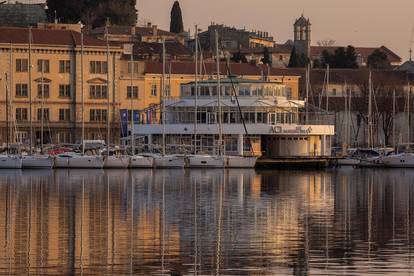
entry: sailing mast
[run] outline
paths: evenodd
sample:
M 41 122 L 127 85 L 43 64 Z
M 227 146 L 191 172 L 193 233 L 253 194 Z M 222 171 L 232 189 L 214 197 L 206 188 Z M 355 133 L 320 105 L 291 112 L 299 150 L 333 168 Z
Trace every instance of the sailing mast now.
M 368 147 L 371 148 L 373 147 L 372 134 L 372 73 L 370 69 L 369 74 L 369 94 L 368 113 Z
M 329 96 L 328 92 L 329 94 L 330 77 L 330 66 L 331 65 L 327 64 L 326 81 L 325 95 L 326 97 L 326 112 L 330 111 L 329 110 Z
M 220 66 L 219 45 L 218 32 L 216 29 L 215 34 L 216 57 L 217 75 L 217 95 L 218 105 L 217 103 L 218 109 L 218 114 L 217 114 L 219 129 L 219 142 L 218 140 L 219 148 L 219 155 L 222 156 L 223 154 L 223 148 L 222 150 L 223 142 L 222 126 L 221 109 L 221 92 L 220 71 Z
M 407 143 L 408 143 L 407 147 L 409 150 L 410 146 L 411 136 L 411 132 L 410 127 L 411 129 L 411 124 L 410 105 L 411 91 L 411 87 L 409 79 L 408 80 L 408 87 L 407 104 L 407 112 L 408 128 L 407 133 L 408 139 Z
M 393 136 L 393 148 L 395 151 L 396 147 L 396 139 L 395 135 L 396 131 L 395 121 L 396 111 L 396 93 L 394 88 L 393 93 L 393 124 L 392 134 Z
M 29 61 L 28 59 L 29 64 L 28 68 L 29 80 L 28 91 L 29 101 L 29 122 L 30 126 L 29 139 L 29 148 L 30 146 L 29 154 L 31 155 L 33 151 L 33 129 L 32 108 L 32 56 L 31 52 L 32 42 L 32 28 L 33 27 L 29 26 Z
M 197 152 L 197 117 L 198 109 L 197 111 L 198 99 L 198 28 L 196 24 L 195 26 L 195 95 L 194 114 L 194 154 L 198 153 Z
M 309 89 L 310 79 L 309 81 L 310 75 L 310 62 L 307 66 L 306 71 L 306 92 L 305 109 L 305 124 L 308 125 L 309 119 L 308 109 L 309 107 Z
M 107 91 L 106 89 L 107 95 L 107 147 L 108 153 L 109 155 L 110 137 L 110 92 L 109 94 L 110 88 L 110 82 L 109 63 L 109 37 L 108 39 L 109 34 L 108 27 L 109 23 L 109 19 L 107 19 L 105 30 L 106 38 L 106 60 L 107 66 L 106 70 L 107 76 Z
M 135 155 L 135 137 L 134 128 L 135 124 L 134 119 L 133 98 L 133 82 L 134 68 L 133 49 L 133 45 L 131 45 L 130 68 L 130 79 L 131 107 L 131 144 L 132 154 Z
M 84 43 L 84 39 L 82 29 L 81 31 L 81 67 L 81 105 L 82 125 L 82 155 L 84 155 L 85 151 L 85 144 L 84 140 L 85 132 L 84 113 L 84 74 L 83 65 Z
M 163 47 L 162 52 L 162 71 L 161 90 L 161 99 L 162 117 L 162 153 L 163 157 L 166 153 L 165 144 L 166 144 L 165 125 L 165 39 L 163 39 L 162 44 Z
M 41 60 L 41 100 L 41 121 L 40 140 L 40 145 L 41 153 L 43 153 L 43 148 L 44 122 L 44 87 L 45 89 L 44 82 L 44 71 L 45 61 L 43 60 Z

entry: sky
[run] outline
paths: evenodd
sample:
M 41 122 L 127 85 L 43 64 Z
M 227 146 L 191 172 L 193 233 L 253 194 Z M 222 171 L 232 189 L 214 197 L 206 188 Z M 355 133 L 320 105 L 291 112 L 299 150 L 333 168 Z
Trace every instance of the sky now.
M 394 51 L 404 59 L 408 59 L 410 46 L 414 49 L 414 0 L 295 0 L 179 0 L 183 15 L 185 30 L 191 29 L 192 34 L 196 23 L 200 28 L 205 29 L 213 22 L 250 30 L 261 30 L 273 35 L 277 43 L 283 43 L 289 39 L 293 39 L 293 23 L 302 13 L 309 18 L 312 24 L 312 45 L 316 45 L 319 40 L 333 39 L 339 47 L 348 45 L 372 47 L 384 45 Z M 174 0 L 137 0 L 140 22 L 149 21 L 163 29 L 169 30 L 170 10 Z

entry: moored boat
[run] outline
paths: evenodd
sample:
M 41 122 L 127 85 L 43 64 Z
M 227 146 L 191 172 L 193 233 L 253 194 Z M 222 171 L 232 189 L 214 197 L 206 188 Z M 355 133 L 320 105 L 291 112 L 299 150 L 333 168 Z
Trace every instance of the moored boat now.
M 0 169 L 20 169 L 22 166 L 22 159 L 17 155 L 0 155 Z
M 27 156 L 22 156 L 22 168 L 33 169 L 31 168 L 40 169 L 49 169 L 53 168 L 54 164 L 54 158 L 48 155 L 25 155 Z
M 254 168 L 256 164 L 258 158 L 254 156 L 226 156 L 226 167 L 229 168 Z
M 225 160 L 224 156 L 207 155 L 197 154 L 195 155 L 191 155 L 187 156 L 187 162 L 188 167 L 193 168 L 224 168 L 226 163 Z
M 152 168 L 154 165 L 154 159 L 152 156 L 144 155 L 133 155 L 135 156 L 131 156 L 130 163 L 130 168 Z
M 106 168 L 128 168 L 130 164 L 130 158 L 129 156 L 121 155 L 119 156 L 115 155 L 111 155 L 109 156 L 105 156 L 104 159 L 104 163 L 103 167 Z

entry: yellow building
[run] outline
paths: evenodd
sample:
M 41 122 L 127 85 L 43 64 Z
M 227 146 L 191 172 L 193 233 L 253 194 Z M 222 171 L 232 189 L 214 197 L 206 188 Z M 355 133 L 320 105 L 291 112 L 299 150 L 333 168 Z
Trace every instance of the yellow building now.
M 10 142 L 21 142 L 28 143 L 30 139 L 30 121 L 33 126 L 32 143 L 39 143 L 43 135 L 43 143 L 66 143 L 79 141 L 81 136 L 82 120 L 85 124 L 85 138 L 91 139 L 104 138 L 106 126 L 106 119 L 109 113 L 112 126 L 117 126 L 115 112 L 118 104 L 114 92 L 117 88 L 116 78 L 119 65 L 118 61 L 122 52 L 119 47 L 109 47 L 109 67 L 107 63 L 107 48 L 105 42 L 85 36 L 82 49 L 81 33 L 71 30 L 32 29 L 24 28 L 0 28 L 0 88 L 4 92 L 0 94 L 0 117 L 1 125 L 0 138 L 2 143 L 6 142 L 8 136 Z M 106 81 L 109 75 L 109 89 Z M 30 36 L 32 44 L 28 44 Z M 120 136 L 116 132 L 113 137 Z M 109 106 L 107 96 L 109 94 Z

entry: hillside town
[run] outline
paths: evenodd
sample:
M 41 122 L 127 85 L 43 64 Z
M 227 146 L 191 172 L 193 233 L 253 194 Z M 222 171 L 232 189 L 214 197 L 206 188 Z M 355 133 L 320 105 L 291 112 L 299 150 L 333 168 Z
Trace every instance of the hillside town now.
M 184 145 L 190 152 L 195 150 L 196 139 L 201 151 L 214 152 L 217 145 L 214 136 L 220 133 L 198 133 L 176 118 L 170 128 L 175 129 L 181 124 L 188 133 L 161 133 L 160 126 L 168 123 L 162 117 L 174 117 L 172 107 L 180 103 L 186 85 L 221 78 L 225 81 L 235 76 L 240 83 L 258 82 L 280 85 L 286 102 L 275 105 L 273 111 L 265 110 L 266 121 L 260 121 L 257 100 L 246 104 L 239 123 L 241 133 L 231 133 L 231 126 L 225 126 L 221 142 L 228 151 L 244 155 L 243 148 L 248 148 L 254 155 L 271 157 L 318 156 L 330 156 L 333 148 L 338 147 L 398 146 L 411 141 L 409 128 L 412 124 L 409 111 L 413 66 L 411 60 L 403 62 L 402 58 L 385 45 L 366 47 L 346 45 L 337 46 L 334 41 L 313 42 L 311 33 L 319 31 L 312 28 L 311 19 L 302 14 L 292 24 L 292 38 L 285 42 L 280 42 L 263 30 L 250 30 L 213 23 L 206 30 L 202 30 L 195 26 L 184 26 L 177 0 L 172 10 L 178 7 L 179 17 L 175 28 L 171 17 L 171 30 L 162 30 L 152 21 L 139 26 L 136 13 L 133 25 L 115 25 L 109 18 L 99 26 L 62 22 L 56 12 L 51 14 L 46 4 L 0 3 L 1 87 L 3 91 L 0 96 L 0 143 L 5 147 L 15 143 L 32 147 L 47 145 L 80 143 L 84 140 L 103 141 L 108 145 L 133 146 L 142 151 L 152 150 L 163 143 L 169 152 L 180 152 L 179 145 Z M 205 109 L 197 120 L 186 118 L 200 124 L 212 125 L 220 123 L 214 110 Z M 268 125 L 266 130 L 255 130 L 251 125 L 260 122 Z M 225 112 L 222 123 L 232 124 Z M 282 136 L 275 139 L 268 135 L 269 131 Z M 368 115 L 368 101 L 373 104 Z M 256 89 L 251 83 L 245 89 Z M 394 109 L 388 104 L 394 100 L 395 104 Z M 309 136 L 302 135 L 307 128 Z M 203 116 L 216 116 L 208 120 Z M 251 119 L 248 110 L 254 111 Z M 248 146 L 245 136 L 250 136 Z M 292 116 L 296 120 L 285 121 Z M 288 128 L 298 129 L 296 133 Z M 255 93 L 251 90 L 246 96 Z M 243 124 L 246 132 L 241 131 Z

